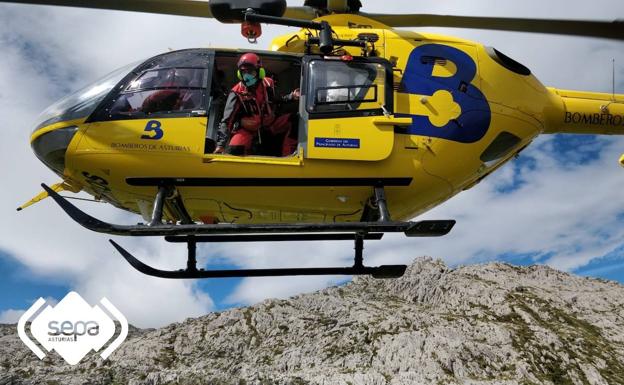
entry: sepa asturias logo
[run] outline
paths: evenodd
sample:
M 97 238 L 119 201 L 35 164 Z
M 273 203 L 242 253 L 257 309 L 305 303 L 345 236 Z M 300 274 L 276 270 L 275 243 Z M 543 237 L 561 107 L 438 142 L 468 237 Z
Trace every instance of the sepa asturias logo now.
M 105 297 L 99 302 L 109 314 L 96 305 L 92 307 L 76 292 L 70 292 L 55 306 L 48 305 L 31 320 L 31 318 L 47 303 L 43 298 L 39 298 L 24 314 L 18 322 L 18 334 L 21 340 L 42 360 L 46 354 L 29 337 L 26 333 L 25 326 L 28 321 L 32 321 L 30 328 L 32 336 L 49 352 L 55 350 L 69 365 L 74 365 L 80 362 L 84 356 L 92 350 L 99 351 L 115 334 L 115 318 L 121 323 L 121 331 L 119 335 L 100 355 L 104 360 L 127 338 L 128 330 L 128 324 L 126 318 Z

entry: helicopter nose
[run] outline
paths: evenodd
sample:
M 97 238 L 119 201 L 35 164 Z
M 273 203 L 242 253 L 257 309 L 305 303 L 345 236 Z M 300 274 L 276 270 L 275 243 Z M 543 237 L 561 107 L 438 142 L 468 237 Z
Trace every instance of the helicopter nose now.
M 70 143 L 77 131 L 78 127 L 74 126 L 70 126 L 53 130 L 43 134 L 32 141 L 31 145 L 33 150 L 37 157 L 47 166 L 58 174 L 63 175 L 65 164 L 65 159 L 66 151 Z

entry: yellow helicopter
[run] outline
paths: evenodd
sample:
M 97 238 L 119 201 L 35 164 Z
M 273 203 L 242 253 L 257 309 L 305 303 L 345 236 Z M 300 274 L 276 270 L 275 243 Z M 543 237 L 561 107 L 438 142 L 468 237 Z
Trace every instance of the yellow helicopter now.
M 240 23 L 243 36 L 252 42 L 262 34 L 260 23 L 298 27 L 299 31 L 274 39 L 269 51 L 218 49 L 192 49 L 169 52 L 122 69 L 47 108 L 31 136 L 31 145 L 38 158 L 63 179 L 19 208 L 19 210 L 50 196 L 76 221 L 92 231 L 128 236 L 164 236 L 169 242 L 188 243 L 187 269 L 176 271 L 158 270 L 141 262 L 115 242 L 110 241 L 129 263 L 144 274 L 166 278 L 196 278 L 336 274 L 369 274 L 375 277 L 399 277 L 405 272 L 405 265 L 363 266 L 363 241 L 380 239 L 387 232 L 402 232 L 407 236 L 443 236 L 456 224 L 453 220 L 409 221 L 416 216 L 471 187 L 519 153 L 540 134 L 618 134 L 624 131 L 624 95 L 559 90 L 542 86 L 529 69 L 495 49 L 459 38 L 392 29 L 413 26 L 444 26 L 564 34 L 624 40 L 624 21 L 609 22 L 414 15 L 365 14 L 359 0 L 307 0 L 303 7 L 287 7 L 285 0 L 176 0 L 111 2 L 99 1 L 11 1 L 21 3 L 63 5 L 217 18 L 221 22 Z M 257 152 L 243 156 L 216 152 L 219 125 L 230 87 L 239 81 L 236 71 L 239 56 L 252 51 L 262 58 L 263 73 L 274 81 L 277 94 L 300 88 L 300 100 L 279 107 L 294 117 L 296 148 L 290 153 L 275 151 L 283 137 L 267 138 Z M 320 241 L 325 240 L 355 240 L 354 266 L 285 269 L 207 270 L 197 269 L 196 246 L 197 242 Z M 58 194 L 62 191 L 85 192 L 116 207 L 144 216 L 145 225 L 111 225 L 87 215 Z M 179 97 L 175 104 L 147 103 L 163 93 Z

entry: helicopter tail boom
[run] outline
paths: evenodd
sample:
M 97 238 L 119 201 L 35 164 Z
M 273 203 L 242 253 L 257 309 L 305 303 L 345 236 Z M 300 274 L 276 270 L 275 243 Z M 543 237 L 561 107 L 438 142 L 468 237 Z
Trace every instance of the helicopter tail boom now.
M 546 110 L 546 122 L 543 133 L 548 134 L 559 133 L 576 134 L 624 135 L 624 95 L 564 90 L 549 88 L 554 104 Z

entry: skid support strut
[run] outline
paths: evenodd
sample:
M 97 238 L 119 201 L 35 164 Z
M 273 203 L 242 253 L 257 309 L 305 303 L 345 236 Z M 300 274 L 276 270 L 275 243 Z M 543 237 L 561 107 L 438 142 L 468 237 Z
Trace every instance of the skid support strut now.
M 363 221 L 375 221 L 379 223 L 390 223 L 392 222 L 387 203 L 384 186 L 378 185 L 373 188 L 373 193 L 364 207 L 361 219 Z
M 187 271 L 193 272 L 197 272 L 196 248 L 196 241 L 194 236 L 189 236 L 187 242 L 188 253 L 187 264 Z
M 354 265 L 354 269 L 360 269 L 364 267 L 363 264 L 363 245 L 364 243 L 363 238 L 364 240 L 363 234 L 359 233 L 355 233 L 355 245 L 354 250 L 355 248 Z
M 163 211 L 164 203 L 165 199 L 168 194 L 169 190 L 166 186 L 160 186 L 157 193 L 155 198 L 151 220 L 148 226 L 156 226 L 162 224 Z
M 387 222 L 391 221 L 391 219 L 387 204 L 384 187 L 380 186 L 374 188 L 375 201 L 378 207 L 379 213 L 379 222 Z

